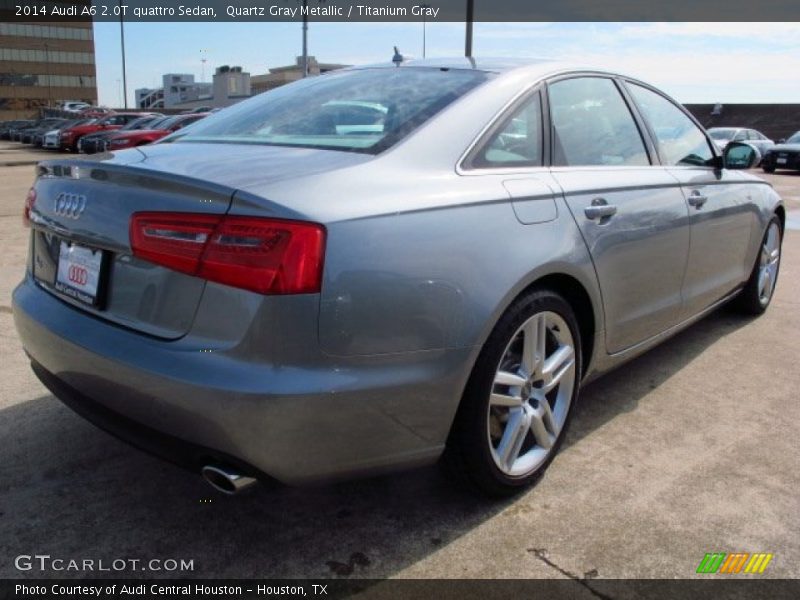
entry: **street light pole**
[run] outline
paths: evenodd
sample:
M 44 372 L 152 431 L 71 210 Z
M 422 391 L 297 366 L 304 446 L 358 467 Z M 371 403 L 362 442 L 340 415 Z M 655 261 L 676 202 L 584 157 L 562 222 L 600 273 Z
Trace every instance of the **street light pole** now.
M 423 10 L 423 40 L 422 57 L 426 59 L 426 9 L 430 8 L 430 5 L 423 4 L 419 7 Z
M 48 84 L 48 108 L 52 108 L 52 75 L 50 72 L 47 76 Z M 46 54 L 46 61 L 48 65 L 50 65 L 49 48 L 49 44 L 45 43 L 44 42 L 44 46 Z
M 126 70 L 125 44 L 124 37 L 124 24 L 121 0 L 117 0 L 120 7 L 120 34 L 121 46 L 122 68 L 123 92 L 124 109 L 128 109 L 127 89 Z
M 465 50 L 465 57 L 472 58 L 473 27 L 474 13 L 474 0 L 467 0 L 466 15 L 466 27 Z
M 305 78 L 308 76 L 308 51 L 307 42 L 308 28 L 307 5 L 307 0 L 303 0 L 303 13 L 302 36 L 302 56 L 301 61 L 302 73 L 302 77 Z

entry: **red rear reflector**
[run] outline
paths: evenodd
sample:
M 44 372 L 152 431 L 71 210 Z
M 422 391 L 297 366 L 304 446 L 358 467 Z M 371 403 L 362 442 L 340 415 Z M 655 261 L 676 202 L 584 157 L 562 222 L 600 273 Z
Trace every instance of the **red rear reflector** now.
M 133 214 L 130 227 L 131 246 L 135 256 L 166 267 L 216 282 L 265 294 L 284 294 L 315 293 L 320 291 L 325 240 L 325 227 L 312 223 L 262 218 L 233 216 L 151 212 Z
M 23 224 L 26 226 L 30 226 L 30 213 L 33 208 L 35 204 L 37 194 L 33 187 L 29 189 L 26 197 L 25 202 L 23 213 Z

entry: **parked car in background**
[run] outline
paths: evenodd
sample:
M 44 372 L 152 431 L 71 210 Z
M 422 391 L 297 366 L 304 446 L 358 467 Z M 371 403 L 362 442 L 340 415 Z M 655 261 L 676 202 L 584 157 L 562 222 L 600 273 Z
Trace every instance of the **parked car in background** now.
M 106 151 L 107 140 L 111 137 L 121 132 L 134 131 L 152 128 L 155 124 L 168 118 L 160 114 L 149 114 L 143 113 L 143 116 L 128 123 L 119 129 L 111 130 L 103 130 L 83 136 L 78 142 L 77 148 L 79 152 L 87 154 L 92 154 Z
M 94 123 L 98 119 L 94 118 L 79 118 L 67 122 L 46 132 L 43 136 L 42 147 L 48 149 L 60 149 L 61 131 L 71 128 Z
M 79 113 L 91 107 L 91 105 L 85 102 L 81 101 L 66 101 L 61 104 L 61 109 L 67 112 L 74 112 Z
M 722 151 L 730 141 L 742 142 L 746 143 L 756 148 L 763 157 L 768 149 L 774 146 L 774 141 L 770 139 L 760 132 L 754 129 L 731 127 L 718 127 L 708 129 L 708 133 Z
M 9 141 L 20 141 L 21 137 L 28 129 L 36 127 L 39 120 L 26 120 L 13 127 L 9 131 Z
M 151 128 L 136 131 L 124 132 L 117 132 L 113 135 L 107 138 L 105 145 L 105 149 L 109 151 L 114 151 L 152 143 L 174 132 L 184 128 L 202 119 L 208 115 L 192 113 L 168 117 Z
M 41 146 L 43 135 L 48 131 L 53 129 L 68 122 L 68 119 L 62 118 L 46 118 L 37 122 L 35 126 L 27 128 L 20 136 L 20 142 L 24 144 L 29 144 L 36 145 L 36 139 L 39 135 L 39 146 Z
M 633 78 L 546 61 L 506 61 L 457 58 L 346 69 L 285 85 L 227 108 L 151 146 L 90 157 L 41 162 L 23 212 L 32 228 L 26 272 L 12 299 L 15 324 L 34 372 L 50 390 L 78 413 L 124 439 L 200 472 L 216 488 L 231 494 L 261 478 L 303 484 L 435 463 L 441 456 L 459 476 L 489 495 L 507 495 L 534 483 L 550 464 L 562 443 L 582 385 L 663 341 L 730 300 L 751 316 L 767 311 L 777 281 L 786 208 L 770 184 L 745 171 L 758 157 L 755 148 L 733 141 L 721 154 L 701 126 L 682 106 L 655 88 Z M 330 106 L 379 105 L 385 118 L 376 124 L 374 111 L 361 116 Z M 687 403 L 676 411 L 703 410 Z
M 6 121 L 0 124 L 0 139 L 9 140 L 12 130 L 25 125 L 31 124 L 34 122 L 31 120 L 26 120 L 19 119 L 15 120 Z
M 181 114 L 188 114 L 205 113 L 209 113 L 214 110 L 212 106 L 201 106 L 192 109 L 188 109 L 181 112 Z
M 89 106 L 79 112 L 79 115 L 85 117 L 90 117 L 99 118 L 105 116 L 114 112 L 116 112 L 106 107 Z
M 97 119 L 97 120 L 91 123 L 69 128 L 61 131 L 60 142 L 60 146 L 62 150 L 71 151 L 77 151 L 78 143 L 83 136 L 100 131 L 111 131 L 119 129 L 128 123 L 136 119 L 141 117 L 141 113 L 113 113 Z
M 772 173 L 779 169 L 800 170 L 800 130 L 788 138 L 770 148 L 764 156 L 761 165 L 765 173 Z

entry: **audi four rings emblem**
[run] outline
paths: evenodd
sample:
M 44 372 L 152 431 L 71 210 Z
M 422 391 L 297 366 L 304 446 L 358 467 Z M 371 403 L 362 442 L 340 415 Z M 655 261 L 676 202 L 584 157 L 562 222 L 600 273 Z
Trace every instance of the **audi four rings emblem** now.
M 88 274 L 87 269 L 83 267 L 78 265 L 70 265 L 68 272 L 68 280 L 79 285 L 86 285 L 88 281 Z
M 85 195 L 63 192 L 58 194 L 55 200 L 54 212 L 58 215 L 73 219 L 79 219 L 84 210 L 86 203 L 86 199 Z

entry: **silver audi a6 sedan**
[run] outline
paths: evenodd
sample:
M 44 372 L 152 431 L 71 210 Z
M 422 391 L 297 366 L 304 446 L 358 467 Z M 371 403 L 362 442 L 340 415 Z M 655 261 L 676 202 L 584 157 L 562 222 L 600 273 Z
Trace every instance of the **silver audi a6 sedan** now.
M 734 297 L 741 308 L 756 315 L 767 309 L 777 280 L 784 218 L 782 201 L 768 183 L 737 169 L 751 166 L 756 154 L 746 145 L 730 143 L 722 156 L 708 135 L 680 105 L 645 83 L 614 74 L 551 63 L 457 59 L 349 69 L 287 85 L 217 113 L 155 145 L 75 160 L 42 162 L 24 211 L 31 228 L 29 263 L 13 299 L 15 322 L 35 373 L 56 396 L 95 424 L 148 451 L 196 469 L 221 491 L 234 492 L 260 478 L 300 484 L 432 463 L 441 457 L 467 480 L 491 495 L 510 493 L 536 480 L 552 459 L 564 437 L 581 385 L 647 349 Z

